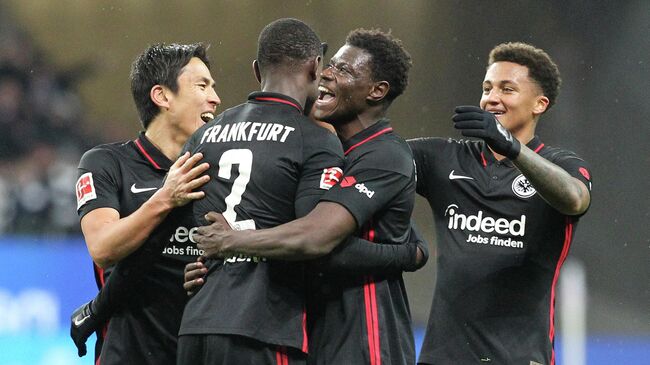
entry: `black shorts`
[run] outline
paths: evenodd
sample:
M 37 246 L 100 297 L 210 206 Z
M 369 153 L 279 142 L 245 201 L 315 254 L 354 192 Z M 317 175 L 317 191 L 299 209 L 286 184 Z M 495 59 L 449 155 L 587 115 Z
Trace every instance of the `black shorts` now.
M 293 348 L 267 344 L 247 337 L 234 335 L 183 335 L 178 337 L 177 365 L 285 365 L 306 365 L 307 354 Z

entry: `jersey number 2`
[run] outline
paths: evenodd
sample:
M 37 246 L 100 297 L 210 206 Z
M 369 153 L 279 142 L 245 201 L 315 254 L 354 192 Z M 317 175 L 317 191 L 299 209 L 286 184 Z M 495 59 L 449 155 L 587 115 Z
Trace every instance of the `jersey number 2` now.
M 242 196 L 246 190 L 246 186 L 250 180 L 253 158 L 252 150 L 246 149 L 232 149 L 223 153 L 219 161 L 218 177 L 226 179 L 230 179 L 233 165 L 239 165 L 239 174 L 234 180 L 230 194 L 225 198 L 226 210 L 222 213 L 233 229 L 238 230 L 251 229 L 255 230 L 255 223 L 252 219 L 237 221 L 237 216 L 234 209 L 237 205 L 241 203 Z

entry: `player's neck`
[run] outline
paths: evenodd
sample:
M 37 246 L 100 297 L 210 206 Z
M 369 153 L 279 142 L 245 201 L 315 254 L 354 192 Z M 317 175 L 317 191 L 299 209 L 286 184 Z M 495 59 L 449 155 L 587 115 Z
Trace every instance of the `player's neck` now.
M 516 130 L 512 130 L 510 131 L 513 137 L 517 139 L 521 144 L 525 145 L 533 139 L 535 134 L 535 125 L 536 124 L 532 123 Z
M 345 141 L 376 123 L 381 119 L 385 117 L 385 110 L 382 108 L 370 108 L 357 115 L 353 118 L 351 120 L 340 123 L 335 123 L 333 124 L 339 137 L 343 141 Z
M 179 154 L 185 141 L 179 140 L 178 135 L 174 135 L 171 127 L 163 128 L 163 123 L 153 123 L 146 129 L 145 135 L 150 142 L 168 158 L 172 161 L 175 161 Z
M 295 99 L 300 105 L 304 109 L 307 97 L 307 92 L 304 85 L 305 83 L 301 75 L 288 76 L 284 75 L 283 77 L 267 77 L 262 81 L 261 86 L 262 91 L 282 94 Z

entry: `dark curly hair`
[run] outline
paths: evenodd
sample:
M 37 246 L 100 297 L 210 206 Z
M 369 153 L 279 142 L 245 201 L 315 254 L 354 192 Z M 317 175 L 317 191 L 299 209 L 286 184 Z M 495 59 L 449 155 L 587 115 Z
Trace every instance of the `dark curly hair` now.
M 282 65 L 292 67 L 304 62 L 314 57 L 321 55 L 323 49 L 319 38 L 312 28 L 300 20 L 292 18 L 283 18 L 272 22 L 263 28 L 258 39 L 258 44 L 257 59 L 260 70 L 263 70 L 268 67 L 274 67 Z
M 496 62 L 512 62 L 527 67 L 531 78 L 538 83 L 542 89 L 543 93 L 549 100 L 549 104 L 547 109 L 554 105 L 557 98 L 562 80 L 557 66 L 546 52 L 529 44 L 518 42 L 501 43 L 493 48 L 489 54 L 488 67 Z
M 373 81 L 386 81 L 391 85 L 385 100 L 389 104 L 397 97 L 403 93 L 408 84 L 408 74 L 412 64 L 411 57 L 403 46 L 401 41 L 390 34 L 377 29 L 357 29 L 350 32 L 346 39 L 346 44 L 363 49 L 371 55 L 371 69 Z
M 150 91 L 153 86 L 158 85 L 166 86 L 174 92 L 178 91 L 177 79 L 181 71 L 190 61 L 194 57 L 199 58 L 210 69 L 210 64 L 206 53 L 209 46 L 205 46 L 201 43 L 187 44 L 171 44 L 167 45 L 160 43 L 149 46 L 133 62 L 130 74 L 132 95 L 142 124 L 145 130 L 153 119 L 159 114 L 160 108 L 150 99 Z

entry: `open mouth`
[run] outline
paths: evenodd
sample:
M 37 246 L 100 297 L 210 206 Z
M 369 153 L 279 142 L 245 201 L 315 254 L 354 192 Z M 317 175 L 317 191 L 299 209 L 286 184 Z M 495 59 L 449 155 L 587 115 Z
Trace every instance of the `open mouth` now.
M 334 100 L 336 95 L 329 89 L 323 86 L 319 86 L 318 89 L 319 91 L 318 102 L 323 103 L 328 103 Z
M 504 111 L 492 110 L 488 111 L 493 114 L 497 120 L 501 120 L 500 119 L 499 117 L 505 113 Z
M 201 114 L 200 117 L 203 121 L 204 122 L 206 123 L 214 119 L 214 113 L 210 112 L 205 112 Z

